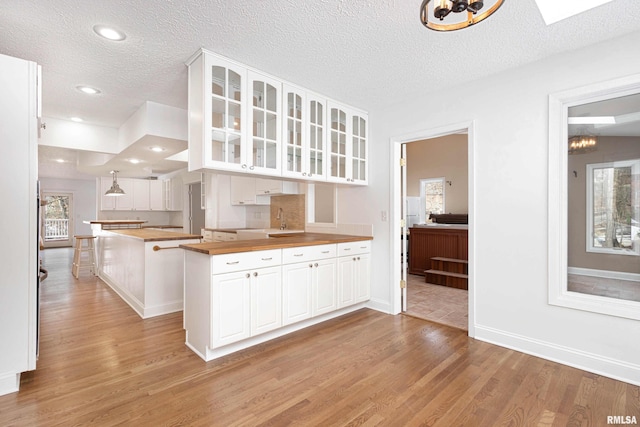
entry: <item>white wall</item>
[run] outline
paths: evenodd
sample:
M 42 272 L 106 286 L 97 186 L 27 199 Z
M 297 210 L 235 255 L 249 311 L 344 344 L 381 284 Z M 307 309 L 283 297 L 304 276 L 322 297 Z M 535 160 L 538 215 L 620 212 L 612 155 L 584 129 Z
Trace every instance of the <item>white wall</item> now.
M 91 234 L 91 226 L 82 222 L 97 219 L 96 206 L 96 188 L 95 179 L 84 180 L 49 178 L 43 177 L 40 181 L 41 192 L 60 192 L 73 194 L 73 211 L 74 229 L 69 231 L 73 234 Z
M 640 33 L 633 33 L 623 38 L 554 57 L 459 87 L 453 85 L 440 92 L 423 96 L 420 88 L 415 88 L 416 97 L 399 105 L 370 111 L 371 137 L 370 187 L 340 191 L 339 221 L 371 221 L 374 225 L 372 288 L 372 306 L 392 312 L 393 299 L 397 294 L 389 259 L 392 259 L 391 224 L 381 220 L 381 211 L 391 211 L 390 170 L 390 138 L 467 121 L 474 121 L 473 159 L 475 174 L 472 178 L 475 200 L 470 206 L 475 240 L 473 277 L 475 300 L 475 333 L 478 338 L 613 377 L 640 384 L 640 339 L 640 322 L 622 318 L 548 305 L 547 254 L 548 96 L 552 93 L 640 72 L 640 55 L 636 55 L 640 41 Z

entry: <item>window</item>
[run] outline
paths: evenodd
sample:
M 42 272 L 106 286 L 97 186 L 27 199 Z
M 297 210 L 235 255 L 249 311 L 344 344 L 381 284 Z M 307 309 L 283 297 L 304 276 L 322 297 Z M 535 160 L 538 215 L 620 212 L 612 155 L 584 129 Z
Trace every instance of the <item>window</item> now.
M 421 179 L 420 184 L 421 204 L 420 219 L 421 223 L 425 223 L 430 214 L 440 214 L 445 213 L 445 177 L 439 178 Z
M 640 229 L 640 159 L 587 165 L 587 251 L 592 252 L 633 255 L 640 255 L 640 245 L 638 241 Z

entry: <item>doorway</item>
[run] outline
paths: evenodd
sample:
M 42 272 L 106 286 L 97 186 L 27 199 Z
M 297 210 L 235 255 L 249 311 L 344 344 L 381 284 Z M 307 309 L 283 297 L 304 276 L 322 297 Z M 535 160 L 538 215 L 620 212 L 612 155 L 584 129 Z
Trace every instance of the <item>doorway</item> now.
M 189 213 L 190 233 L 200 235 L 202 230 L 205 226 L 205 211 L 202 207 L 201 188 L 201 182 L 189 184 Z
M 43 245 L 45 248 L 58 247 L 68 247 L 72 246 L 74 233 L 73 214 L 73 193 L 48 192 L 44 192 L 42 196 L 44 201 L 41 236 L 43 237 Z
M 405 312 L 415 297 L 410 291 L 411 283 L 423 284 L 431 289 L 421 292 L 427 310 L 440 315 L 448 308 L 438 311 L 438 307 L 432 307 L 431 303 L 438 304 L 431 290 L 442 291 L 446 300 L 451 300 L 449 293 L 459 291 L 440 284 L 429 285 L 425 275 L 408 275 L 409 259 L 412 249 L 410 237 L 408 247 L 404 242 L 404 237 L 409 235 L 409 221 L 414 222 L 422 216 L 413 212 L 413 217 L 408 217 L 408 205 L 417 203 L 422 210 L 420 201 L 407 204 L 405 196 L 409 194 L 406 183 L 407 168 L 402 166 L 409 160 L 427 163 L 432 158 L 430 153 L 422 154 L 423 157 L 413 158 L 406 154 L 406 148 L 415 143 L 456 135 L 463 138 L 463 152 L 454 155 L 466 157 L 465 173 L 457 178 L 450 180 L 450 170 L 434 170 L 417 178 L 413 176 L 413 184 L 418 188 L 412 196 L 420 200 L 420 179 L 444 179 L 447 203 L 443 210 L 447 213 L 468 213 L 467 233 L 468 231 L 468 243 L 463 246 L 468 251 L 466 272 L 468 291 L 462 291 L 462 301 L 466 302 L 465 313 L 456 317 L 462 317 L 470 336 L 474 336 L 474 272 L 473 262 L 474 258 L 473 215 L 474 204 L 473 155 L 474 140 L 473 133 L 473 122 L 465 122 L 417 132 L 392 138 L 391 154 L 392 164 L 392 221 L 402 227 L 392 227 L 394 259 L 401 260 L 393 266 L 393 278 L 401 285 L 393 288 L 395 313 Z M 443 158 L 437 161 L 446 167 L 448 161 L 446 152 Z M 466 186 L 465 190 L 456 195 L 451 190 L 455 187 L 460 189 Z M 438 319 L 432 319 L 437 322 L 448 323 Z M 426 210 L 423 217 L 428 218 Z M 461 295 L 457 295 L 459 301 Z

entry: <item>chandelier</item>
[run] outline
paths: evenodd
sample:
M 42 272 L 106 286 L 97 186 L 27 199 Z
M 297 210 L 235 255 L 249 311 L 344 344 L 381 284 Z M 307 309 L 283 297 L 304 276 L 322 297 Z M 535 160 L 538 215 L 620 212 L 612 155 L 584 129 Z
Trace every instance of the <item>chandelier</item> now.
M 453 31 L 471 26 L 485 19 L 494 13 L 504 2 L 504 0 L 490 0 L 486 1 L 478 0 L 423 0 L 420 9 L 420 18 L 423 25 L 431 30 L 440 31 Z M 433 16 L 434 21 L 429 21 L 429 16 Z M 449 19 L 447 23 L 444 22 L 448 16 L 453 19 Z M 450 15 L 451 11 L 455 14 Z
M 595 136 L 585 135 L 580 135 L 569 138 L 568 143 L 568 151 L 569 155 L 574 154 L 582 154 L 592 152 L 597 150 L 597 139 Z

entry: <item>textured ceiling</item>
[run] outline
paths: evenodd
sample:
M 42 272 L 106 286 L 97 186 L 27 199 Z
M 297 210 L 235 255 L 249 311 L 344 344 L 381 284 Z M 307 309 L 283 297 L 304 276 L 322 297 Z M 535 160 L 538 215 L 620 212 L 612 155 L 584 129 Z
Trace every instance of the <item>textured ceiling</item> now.
M 451 85 L 476 79 L 548 56 L 640 30 L 640 21 L 632 11 L 636 9 L 637 0 L 617 0 L 546 27 L 533 0 L 507 0 L 494 16 L 472 28 L 450 33 L 437 33 L 423 28 L 418 19 L 420 0 L 164 0 L 84 0 L 1 0 L 0 5 L 0 53 L 35 61 L 43 66 L 43 116 L 65 119 L 78 115 L 91 124 L 118 127 L 146 101 L 187 109 L 187 75 L 184 63 L 198 48 L 203 47 L 292 82 L 368 111 Z M 98 37 L 91 29 L 96 24 L 113 25 L 128 34 L 125 41 L 116 43 Z M 103 92 L 93 98 L 75 90 L 76 85 L 92 85 Z

